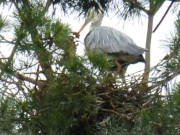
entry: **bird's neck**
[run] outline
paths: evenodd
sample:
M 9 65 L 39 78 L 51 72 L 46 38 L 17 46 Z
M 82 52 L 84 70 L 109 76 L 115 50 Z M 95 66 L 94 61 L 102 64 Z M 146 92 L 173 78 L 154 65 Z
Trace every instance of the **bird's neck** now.
M 92 21 L 90 28 L 90 31 L 94 29 L 96 27 L 100 26 L 102 22 L 103 16 L 105 15 L 101 14 L 96 14 L 93 20 Z

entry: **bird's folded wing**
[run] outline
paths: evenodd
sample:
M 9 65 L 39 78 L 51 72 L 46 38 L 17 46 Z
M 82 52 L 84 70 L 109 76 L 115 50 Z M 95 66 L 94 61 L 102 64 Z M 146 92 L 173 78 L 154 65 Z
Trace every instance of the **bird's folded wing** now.
M 85 44 L 87 49 L 90 51 L 97 51 L 105 53 L 117 53 L 119 52 L 127 54 L 136 56 L 141 54 L 146 51 L 146 50 L 136 45 L 136 44 L 129 36 L 124 33 L 117 30 L 113 28 L 105 26 L 100 26 L 98 27 L 97 27 L 88 33 L 84 41 Z

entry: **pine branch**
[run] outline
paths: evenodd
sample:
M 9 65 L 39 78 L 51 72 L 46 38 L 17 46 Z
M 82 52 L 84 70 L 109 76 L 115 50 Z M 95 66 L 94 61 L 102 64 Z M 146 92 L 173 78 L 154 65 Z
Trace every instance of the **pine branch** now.
M 46 81 L 42 81 L 38 80 L 37 82 L 37 80 L 23 75 L 19 73 L 15 73 L 14 76 L 18 79 L 22 80 L 23 81 L 27 81 L 36 85 L 40 86 L 40 87 L 45 85 Z
M 22 8 L 19 7 L 17 3 L 13 0 L 14 3 L 17 10 L 18 10 L 20 17 L 24 23 L 25 26 L 29 32 L 33 43 L 36 44 L 37 47 L 34 50 L 37 56 L 37 57 L 42 69 L 42 71 L 46 77 L 47 81 L 51 81 L 53 78 L 53 71 L 51 65 L 51 64 L 47 59 L 46 61 L 44 57 L 48 54 L 48 52 L 43 45 L 42 41 L 41 43 L 41 38 L 40 33 L 39 35 L 37 28 L 35 27 L 37 26 L 31 27 L 31 25 L 29 25 L 29 19 L 33 19 L 34 18 L 24 18 L 22 14 L 25 12 Z M 43 11 L 39 11 L 44 15 L 46 13 L 45 11 L 50 7 L 51 3 L 49 0 L 48 1 L 46 4 L 46 6 Z M 27 13 L 31 15 L 29 16 L 32 17 L 31 12 L 33 9 L 32 10 L 29 4 L 26 5 L 26 1 L 25 3 L 23 0 L 22 5 L 25 5 L 27 10 L 28 10 L 28 8 L 30 13 Z
M 37 82 L 37 80 L 23 75 L 17 72 L 13 73 L 15 72 L 12 73 L 10 74 L 20 80 L 24 81 L 28 81 L 28 82 L 32 83 L 41 87 L 44 86 L 45 82 L 43 81 L 38 80 Z M 8 83 L 14 83 L 19 85 L 19 83 L 17 82 L 12 82 L 5 80 L 1 78 L 2 81 L 6 81 Z M 4 63 L 0 61 L 0 68 L 3 68 L 5 64 Z

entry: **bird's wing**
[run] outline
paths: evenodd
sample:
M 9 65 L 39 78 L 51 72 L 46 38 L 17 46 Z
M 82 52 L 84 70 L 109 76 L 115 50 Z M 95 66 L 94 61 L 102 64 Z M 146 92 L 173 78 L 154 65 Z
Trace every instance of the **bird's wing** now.
M 141 54 L 146 51 L 146 50 L 136 45 L 134 41 L 128 36 L 124 33 L 117 30 L 113 28 L 105 26 L 101 26 L 97 27 L 88 33 L 84 41 L 84 42 L 86 46 L 87 50 L 92 51 L 97 51 L 105 53 L 122 53 L 136 56 Z

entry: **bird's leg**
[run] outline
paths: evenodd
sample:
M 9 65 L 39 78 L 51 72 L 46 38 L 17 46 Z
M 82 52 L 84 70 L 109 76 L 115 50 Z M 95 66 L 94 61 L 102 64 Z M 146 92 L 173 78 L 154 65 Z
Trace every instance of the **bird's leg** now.
M 126 85 L 125 75 L 127 67 L 126 66 L 121 70 L 120 77 L 121 77 L 124 84 Z
M 114 60 L 116 61 L 114 61 L 117 66 L 117 70 L 114 76 L 115 79 L 120 72 L 121 72 L 122 68 L 122 66 L 117 62 L 119 61 Z

